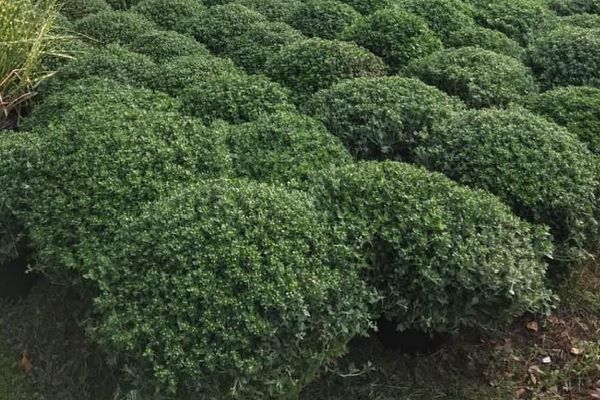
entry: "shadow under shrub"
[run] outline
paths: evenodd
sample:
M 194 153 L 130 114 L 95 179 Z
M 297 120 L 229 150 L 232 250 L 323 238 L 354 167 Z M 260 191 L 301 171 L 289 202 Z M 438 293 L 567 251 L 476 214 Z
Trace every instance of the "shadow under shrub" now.
M 354 336 L 364 334 L 370 326 L 368 306 L 375 296 L 358 277 L 353 254 L 344 245 L 333 241 L 312 199 L 304 193 L 252 182 L 217 180 L 183 189 L 145 209 L 139 218 L 129 220 L 116 236 L 117 246 L 107 248 L 91 275 L 102 290 L 95 301 L 95 318 L 89 328 L 93 338 L 125 368 L 137 395 L 167 397 L 173 399 L 207 398 L 214 399 L 277 399 L 291 397 L 315 377 L 325 364 L 345 352 L 345 345 Z

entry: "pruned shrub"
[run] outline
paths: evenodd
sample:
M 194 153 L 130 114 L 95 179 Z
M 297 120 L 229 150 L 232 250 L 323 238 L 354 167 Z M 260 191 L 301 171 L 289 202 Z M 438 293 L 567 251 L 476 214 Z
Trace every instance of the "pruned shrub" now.
M 474 18 L 474 10 L 471 4 L 466 0 L 397 0 L 397 4 L 400 8 L 423 18 L 428 24 L 431 30 L 437 34 L 444 41 L 450 37 L 452 33 L 475 25 Z
M 288 21 L 293 27 L 310 37 L 318 37 L 326 39 L 336 39 L 349 26 L 361 18 L 361 14 L 351 6 L 336 0 L 308 0 L 301 5 L 290 17 Z
M 236 0 L 236 2 L 262 14 L 271 21 L 286 22 L 298 7 L 302 5 L 302 0 Z
M 516 59 L 476 47 L 465 47 L 456 49 L 448 49 L 440 51 L 413 62 L 406 69 L 407 74 L 417 77 L 426 83 L 435 86 L 451 95 L 459 96 L 468 106 L 478 108 L 496 106 L 502 107 L 508 104 L 536 91 L 536 86 L 531 71 Z
M 587 144 L 591 151 L 600 156 L 600 88 L 584 87 L 565 87 L 552 90 L 527 98 L 524 103 L 527 108 L 539 114 L 544 116 L 565 127 L 582 141 Z
M 343 353 L 347 342 L 356 335 L 364 334 L 370 325 L 367 307 L 373 296 L 358 277 L 348 250 L 331 239 L 311 198 L 303 193 L 269 185 L 243 181 L 211 181 L 179 191 L 146 209 L 140 217 L 130 221 L 115 238 L 118 246 L 108 249 L 92 275 L 102 289 L 95 302 L 96 320 L 91 329 L 92 336 L 128 370 L 134 386 L 142 396 L 162 396 L 174 399 L 206 398 L 215 399 L 272 399 L 292 396 L 315 377 L 326 362 Z
M 560 18 L 559 23 L 565 24 L 582 28 L 591 29 L 595 29 L 600 28 L 600 14 L 573 14 L 575 15 L 565 16 Z
M 330 210 L 329 218 L 334 229 L 345 234 L 348 242 L 361 251 L 371 267 L 365 274 L 367 282 L 381 293 L 382 299 L 376 306 L 376 311 L 398 325 L 399 330 L 447 331 L 465 327 L 489 328 L 528 311 L 545 311 L 550 296 L 543 283 L 546 266 L 542 257 L 552 251 L 545 228 L 533 226 L 516 217 L 499 199 L 485 192 L 462 187 L 443 176 L 412 165 L 388 161 L 376 162 L 353 163 L 316 174 L 310 190 L 319 204 Z
M 111 7 L 106 0 L 67 0 L 61 2 L 60 12 L 70 20 L 74 21 L 80 19 L 89 15 L 105 11 L 110 11 Z
M 295 107 L 289 103 L 289 91 L 278 84 L 261 75 L 248 75 L 241 73 L 235 72 L 231 73 L 222 73 L 196 83 L 185 89 L 181 95 L 184 111 L 199 118 L 208 123 L 221 119 L 231 123 L 241 123 L 250 121 L 257 118 L 261 115 L 271 113 L 278 110 L 291 110 Z
M 393 5 L 395 0 L 343 0 L 343 2 L 350 5 L 358 11 L 366 15 L 371 14 L 379 9 L 385 8 Z
M 464 109 L 462 102 L 447 95 L 436 88 L 427 85 L 418 80 L 400 77 L 382 77 L 380 78 L 360 78 L 342 82 L 315 94 L 306 107 L 308 113 L 324 123 L 328 130 L 341 139 L 353 155 L 359 158 L 370 159 L 401 159 L 406 157 L 417 143 L 419 134 L 431 127 L 433 123 L 447 119 L 451 113 Z
M 405 11 L 397 7 L 382 9 L 358 21 L 344 32 L 344 39 L 352 41 L 370 50 L 384 60 L 395 72 L 411 60 L 425 56 L 442 48 L 442 44 L 440 40 L 428 27 L 426 22 L 420 17 Z
M 185 34 L 193 32 L 195 22 L 199 20 L 205 11 L 205 7 L 201 1 L 197 0 L 143 0 L 130 9 L 131 11 L 142 15 L 147 19 L 152 21 L 165 30 L 172 30 Z
M 110 4 L 113 9 L 118 10 L 126 10 L 140 2 L 140 0 L 108 0 L 106 1 Z
M 228 142 L 231 153 L 234 172 L 239 176 L 271 183 L 297 181 L 303 181 L 311 174 L 319 170 L 338 165 L 343 165 L 351 162 L 352 158 L 339 139 L 329 133 L 323 124 L 309 117 L 289 112 L 281 112 L 276 114 L 266 115 L 253 122 L 232 126 L 229 131 Z
M 267 61 L 273 57 L 284 46 L 304 39 L 304 37 L 300 32 L 281 22 L 261 22 L 250 25 L 244 33 L 228 41 L 225 47 L 224 53 L 234 61 L 239 66 L 249 73 L 264 73 Z
M 100 44 L 116 43 L 127 44 L 148 31 L 156 29 L 156 25 L 139 14 L 123 11 L 104 11 L 98 13 L 89 15 L 75 22 L 73 29 L 85 37 Z
M 385 64 L 380 58 L 356 45 L 351 43 L 314 38 L 286 45 L 268 62 L 267 67 L 268 74 L 276 80 L 283 83 L 295 91 L 297 95 L 308 95 L 342 80 L 357 77 L 372 77 L 384 75 L 387 70 Z
M 470 0 L 474 3 L 476 11 L 476 20 L 483 26 L 503 32 L 509 37 L 517 41 L 522 45 L 526 45 L 531 42 L 534 37 L 536 30 L 556 17 L 548 7 L 545 0 L 496 0 L 492 1 L 484 0 Z
M 130 108 L 121 105 L 101 102 L 82 106 L 63 115 L 59 122 L 32 132 L 44 139 L 37 145 L 24 150 L 20 147 L 5 149 L 2 158 L 10 161 L 2 163 L 2 187 L 14 189 L 1 192 L 1 202 L 17 221 L 22 221 L 27 230 L 24 234 L 37 251 L 38 265 L 53 278 L 69 281 L 79 279 L 89 271 L 91 260 L 96 257 L 94 245 L 110 242 L 121 223 L 140 211 L 142 205 L 166 195 L 179 183 L 192 183 L 204 178 L 218 177 L 230 173 L 231 165 L 223 131 L 205 128 L 200 121 L 184 117 L 178 113 Z
M 212 55 L 206 48 L 191 37 L 186 35 L 180 34 L 174 31 L 152 31 L 138 37 L 130 44 L 129 48 L 136 52 L 149 56 L 157 63 L 166 62 L 178 57 L 195 55 L 208 57 Z
M 198 21 L 195 26 L 195 34 L 196 38 L 214 52 L 222 52 L 229 40 L 244 33 L 252 24 L 268 21 L 263 15 L 240 4 L 234 3 L 227 4 L 210 7 Z
M 558 15 L 569 15 L 586 13 L 593 14 L 600 14 L 600 0 L 549 0 L 548 2 L 551 9 L 555 11 Z
M 450 35 L 445 44 L 449 47 L 453 48 L 468 47 L 479 47 L 483 49 L 491 51 L 518 59 L 523 59 L 526 51 L 515 41 L 511 39 L 501 32 L 483 27 L 469 27 L 462 30 L 457 31 Z
M 176 96 L 180 95 L 185 88 L 189 86 L 205 80 L 222 73 L 233 73 L 238 71 L 234 64 L 231 60 L 207 55 L 194 55 L 176 58 L 164 64 L 159 64 L 152 74 L 149 85 L 153 88 L 170 94 Z
M 598 242 L 598 208 L 596 196 L 600 187 L 597 172 L 597 160 L 583 143 L 565 129 L 537 115 L 519 108 L 506 110 L 494 109 L 461 113 L 435 126 L 431 133 L 422 139 L 422 144 L 417 150 L 417 161 L 431 169 L 442 172 L 457 182 L 486 190 L 498 196 L 511 206 L 518 215 L 533 222 L 548 225 L 561 249 L 556 258 L 575 256 L 567 253 L 568 249 L 590 249 Z
M 587 29 L 570 26 L 561 26 L 540 36 L 533 45 L 530 52 L 530 61 L 533 69 L 544 86 L 549 87 L 555 86 L 578 85 L 600 86 L 600 29 Z

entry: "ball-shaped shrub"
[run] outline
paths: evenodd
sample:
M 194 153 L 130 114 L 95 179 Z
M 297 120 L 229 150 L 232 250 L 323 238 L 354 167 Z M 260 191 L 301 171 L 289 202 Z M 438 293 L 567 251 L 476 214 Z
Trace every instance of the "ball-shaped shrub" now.
M 398 0 L 397 4 L 400 8 L 423 18 L 428 24 L 432 31 L 436 33 L 444 41 L 449 38 L 452 33 L 465 28 L 475 25 L 474 18 L 474 10 L 472 6 L 468 1 L 462 0 Z
M 485 192 L 462 187 L 443 176 L 412 165 L 388 161 L 376 162 L 358 162 L 318 173 L 310 190 L 320 205 L 330 210 L 330 224 L 337 230 L 345 233 L 349 243 L 363 254 L 370 267 L 365 279 L 383 295 L 377 309 L 384 317 L 397 323 L 400 330 L 448 331 L 467 326 L 481 328 L 492 326 L 525 312 L 544 310 L 548 295 L 543 283 L 545 267 L 542 256 L 552 251 L 546 229 L 533 226 L 516 217 L 499 199 Z
M 382 58 L 395 72 L 411 60 L 425 56 L 442 48 L 442 44 L 440 40 L 428 27 L 426 22 L 420 17 L 395 7 L 382 9 L 358 21 L 347 29 L 343 35 L 344 39 L 351 41 L 370 50 Z
M 242 68 L 249 73 L 261 73 L 265 72 L 265 67 L 268 60 L 278 53 L 281 48 L 292 43 L 302 40 L 304 37 L 300 32 L 292 28 L 287 24 L 279 22 L 259 22 L 251 25 L 243 34 L 229 40 L 224 50 L 225 54 L 234 61 L 236 65 Z
M 208 48 L 217 53 L 223 51 L 229 40 L 242 34 L 253 24 L 268 21 L 263 15 L 240 4 L 234 3 L 227 4 L 210 7 L 198 21 L 195 27 L 195 37 L 201 42 L 207 45 Z
M 152 21 L 165 30 L 173 30 L 182 33 L 192 33 L 194 22 L 200 19 L 206 9 L 202 2 L 197 0 L 143 0 L 130 9 L 130 11 L 141 14 L 147 19 Z
M 140 2 L 142 0 L 107 0 L 107 1 L 111 6 L 113 8 L 116 10 L 126 10 L 130 8 Z
M 354 44 L 335 40 L 334 41 L 312 38 L 285 46 L 267 64 L 267 70 L 269 75 L 276 80 L 283 83 L 295 91 L 298 96 L 309 95 L 321 89 L 326 88 L 337 82 L 346 79 L 360 77 L 372 77 L 385 75 L 387 71 L 386 65 L 381 59 L 370 52 Z
M 533 45 L 530 52 L 530 62 L 534 71 L 545 87 L 573 85 L 583 85 L 600 86 L 600 29 L 587 29 L 570 26 L 561 26 L 540 36 Z
M 310 37 L 320 37 L 326 39 L 336 39 L 349 26 L 361 18 L 361 14 L 351 6 L 336 0 L 308 0 L 301 5 L 293 14 L 288 21 L 293 27 Z
M 529 109 L 552 120 L 557 123 L 567 128 L 570 132 L 576 134 L 581 141 L 587 144 L 591 151 L 600 156 L 600 88 L 596 88 L 581 86 L 577 87 L 563 87 L 548 91 L 525 99 L 524 105 Z
M 343 2 L 350 5 L 358 11 L 366 15 L 371 14 L 376 11 L 380 9 L 388 7 L 393 5 L 395 0 L 343 0 Z
M 111 6 L 104 0 L 69 0 L 61 2 L 60 13 L 62 14 L 72 21 L 80 19 L 89 15 L 105 11 L 111 11 Z
M 298 7 L 302 5 L 302 0 L 236 0 L 236 2 L 260 13 L 271 21 L 286 22 Z
M 545 0 L 496 0 L 492 1 L 484 0 L 470 0 L 474 3 L 476 11 L 476 20 L 483 26 L 500 31 L 518 42 L 522 45 L 526 45 L 531 42 L 535 34 L 536 30 L 556 17 L 548 7 Z
M 353 155 L 359 158 L 372 159 L 403 159 L 413 149 L 418 140 L 419 133 L 428 129 L 435 122 L 444 120 L 452 113 L 464 108 L 462 102 L 447 95 L 436 88 L 427 85 L 418 80 L 400 77 L 381 77 L 379 78 L 359 78 L 342 82 L 315 94 L 306 107 L 308 113 L 324 123 L 328 130 L 341 139 Z
M 587 13 L 592 14 L 600 14 L 600 0 L 549 0 L 549 4 L 550 8 L 560 15 L 570 15 Z
M 193 55 L 191 56 L 185 56 L 174 59 L 164 64 L 160 64 L 155 70 L 150 79 L 149 86 L 157 90 L 163 91 L 172 95 L 177 96 L 187 87 L 206 80 L 216 75 L 224 73 L 232 73 L 238 71 L 234 64 L 231 60 L 207 55 Z
M 344 352 L 346 343 L 355 335 L 364 334 L 370 324 L 367 307 L 373 295 L 359 278 L 345 247 L 332 241 L 312 199 L 306 194 L 256 182 L 218 180 L 184 189 L 146 209 L 142 216 L 128 223 L 116 237 L 117 246 L 108 249 L 93 274 L 102 289 L 95 302 L 96 320 L 90 332 L 102 347 L 127 367 L 135 388 L 144 396 L 175 399 L 208 398 L 217 400 L 290 398 L 317 375 L 323 364 Z
M 231 153 L 234 172 L 239 176 L 271 183 L 305 180 L 308 176 L 316 171 L 332 166 L 350 163 L 352 158 L 339 139 L 329 133 L 323 124 L 309 117 L 289 112 L 281 112 L 276 114 L 266 115 L 255 121 L 244 124 L 232 126 L 229 131 L 228 142 Z
M 167 62 L 175 58 L 194 55 L 210 57 L 210 53 L 205 47 L 189 36 L 178 33 L 174 31 L 151 31 L 136 38 L 128 47 L 134 51 L 148 56 L 158 63 Z
M 508 110 L 475 110 L 459 114 L 434 127 L 431 133 L 422 139 L 421 146 L 416 150 L 418 162 L 443 173 L 460 183 L 486 190 L 498 196 L 511 206 L 518 215 L 533 222 L 546 224 L 550 227 L 556 241 L 565 252 L 568 248 L 589 249 L 598 243 L 598 206 L 596 196 L 600 187 L 597 171 L 597 159 L 576 137 L 564 128 L 537 115 L 519 108 L 512 108 Z
M 589 14 L 576 14 L 559 18 L 559 23 L 561 23 L 582 28 L 593 29 L 600 27 L 600 14 Z
M 131 42 L 136 38 L 149 31 L 156 29 L 156 25 L 139 14 L 122 11 L 105 11 L 89 15 L 77 21 L 74 25 L 73 29 L 84 37 L 94 42 L 101 44 L 116 43 L 127 44 Z
M 110 243 L 116 230 L 123 221 L 139 212 L 143 204 L 166 195 L 179 183 L 192 183 L 204 178 L 219 177 L 230 172 L 231 166 L 224 131 L 205 128 L 201 122 L 175 113 L 125 107 L 121 105 L 99 102 L 75 109 L 63 115 L 60 122 L 32 132 L 44 139 L 42 143 L 24 153 L 23 158 L 6 157 L 13 160 L 0 175 L 11 173 L 18 179 L 15 192 L 1 195 L 14 199 L 6 202 L 28 229 L 26 233 L 37 253 L 40 267 L 53 277 L 67 280 L 81 278 L 81 273 L 87 272 L 94 257 L 94 246 L 99 243 Z
M 455 49 L 448 49 L 440 51 L 413 62 L 406 69 L 407 74 L 417 77 L 426 83 L 435 86 L 451 95 L 459 96 L 468 106 L 478 108 L 496 106 L 502 107 L 514 101 L 518 101 L 524 96 L 536 91 L 536 85 L 530 70 L 519 61 L 511 57 L 474 47 L 466 47 Z
M 447 39 L 445 43 L 447 47 L 455 48 L 466 47 L 479 47 L 500 54 L 506 55 L 518 59 L 523 59 L 526 51 L 515 41 L 511 39 L 501 32 L 483 27 L 469 27 L 455 32 Z
M 263 114 L 271 113 L 280 110 L 293 110 L 294 106 L 289 103 L 289 91 L 278 84 L 261 75 L 249 75 L 235 72 L 219 74 L 205 80 L 195 83 L 184 90 L 181 96 L 184 111 L 201 119 L 208 124 L 219 119 L 232 123 L 241 123 L 251 121 Z

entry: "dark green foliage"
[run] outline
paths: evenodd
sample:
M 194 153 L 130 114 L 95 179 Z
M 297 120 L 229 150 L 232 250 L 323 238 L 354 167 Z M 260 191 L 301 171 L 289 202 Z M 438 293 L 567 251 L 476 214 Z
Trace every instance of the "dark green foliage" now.
M 584 87 L 565 87 L 552 90 L 527 98 L 524 105 L 531 110 L 537 113 L 547 117 L 557 123 L 566 127 L 570 132 L 576 134 L 581 141 L 587 144 L 591 151 L 600 156 L 600 88 Z
M 364 334 L 369 326 L 368 305 L 373 295 L 358 277 L 347 248 L 332 241 L 311 198 L 304 193 L 252 182 L 218 180 L 185 189 L 147 209 L 140 218 L 130 221 L 117 236 L 118 248 L 108 248 L 93 276 L 103 290 L 94 304 L 97 318 L 91 331 L 93 336 L 126 367 L 135 387 L 144 398 L 197 399 L 203 398 L 219 400 L 242 399 L 254 400 L 291 398 L 318 374 L 323 364 L 344 352 L 346 343 L 356 335 Z
M 530 61 L 533 69 L 544 86 L 549 87 L 556 86 L 581 85 L 600 86 L 600 29 L 587 29 L 570 26 L 561 26 L 540 36 L 533 45 L 530 54 Z
M 556 17 L 548 8 L 545 0 L 470 0 L 474 3 L 476 10 L 476 20 L 483 26 L 500 31 L 521 44 L 525 45 L 531 42 L 537 29 Z
M 188 113 L 197 117 L 208 123 L 220 119 L 232 123 L 241 123 L 253 120 L 263 114 L 267 114 L 279 110 L 291 110 L 295 107 L 289 103 L 289 91 L 278 84 L 261 75 L 248 75 L 237 72 L 219 74 L 194 84 L 185 89 L 182 94 L 183 109 Z
M 406 73 L 417 77 L 426 83 L 435 86 L 451 95 L 459 96 L 469 107 L 478 108 L 496 106 L 502 107 L 508 104 L 536 91 L 536 86 L 530 70 L 517 60 L 511 57 L 474 47 L 466 47 L 462 48 L 442 50 L 409 64 Z
M 291 16 L 288 22 L 295 28 L 299 30 L 309 37 L 320 37 L 326 39 L 336 39 L 349 26 L 361 18 L 361 14 L 349 5 L 336 0 L 308 0 L 301 5 Z
M 319 92 L 312 98 L 307 107 L 309 114 L 322 121 L 329 130 L 344 142 L 352 154 L 359 158 L 374 159 L 398 159 L 408 155 L 417 142 L 419 133 L 429 128 L 434 123 L 448 118 L 450 114 L 464 108 L 462 103 L 433 87 L 427 85 L 418 80 L 400 77 L 383 77 L 379 78 L 360 78 L 346 81 Z
M 217 53 L 222 52 L 228 41 L 244 33 L 254 23 L 268 21 L 263 15 L 242 5 L 233 3 L 223 5 L 219 5 L 208 8 L 202 17 L 199 18 L 194 28 L 196 38 L 201 42 L 207 45 L 208 48 Z
M 140 0 L 107 0 L 108 3 L 116 10 L 126 10 L 140 2 Z
M 506 110 L 490 110 L 465 112 L 437 125 L 429 135 L 422 139 L 422 146 L 418 150 L 418 162 L 443 173 L 460 183 L 486 190 L 498 196 L 511 206 L 518 215 L 533 222 L 549 225 L 560 248 L 592 249 L 598 243 L 598 208 L 596 196 L 600 188 L 597 171 L 597 160 L 583 143 L 565 129 L 539 116 L 519 108 Z M 561 252 L 559 256 L 566 256 Z
M 231 60 L 208 55 L 194 55 L 177 58 L 164 64 L 160 64 L 153 73 L 151 78 L 150 87 L 177 96 L 187 87 L 206 80 L 216 75 L 226 73 L 232 73 L 238 71 Z
M 575 15 L 565 16 L 560 18 L 559 22 L 565 24 L 589 29 L 600 28 L 600 14 L 573 14 Z
M 359 45 L 364 47 L 381 57 L 394 71 L 398 70 L 412 59 L 420 58 L 441 49 L 442 45 L 440 40 L 428 27 L 426 22 L 420 17 L 396 7 L 382 9 L 360 20 L 349 28 L 343 35 L 344 39 L 355 42 Z
M 329 133 L 321 123 L 309 117 L 287 112 L 282 112 L 264 116 L 253 122 L 231 127 L 228 137 L 228 141 L 232 156 L 234 172 L 239 176 L 266 182 L 285 182 L 303 180 L 308 176 L 316 171 L 332 166 L 350 163 L 353 159 L 338 139 Z
M 557 14 L 562 15 L 569 15 L 586 13 L 593 14 L 600 14 L 600 0 L 548 0 L 550 8 L 554 10 Z
M 152 31 L 140 36 L 131 43 L 129 47 L 134 51 L 151 57 L 155 62 L 160 63 L 168 62 L 172 59 L 184 56 L 191 56 L 193 55 L 209 57 L 210 53 L 206 48 L 191 37 L 172 31 Z
M 115 43 L 128 44 L 141 35 L 157 28 L 154 24 L 139 14 L 122 11 L 104 11 L 99 13 L 89 15 L 77 21 L 72 29 L 92 41 L 101 44 Z
M 291 88 L 300 96 L 309 95 L 321 89 L 326 88 L 342 80 L 357 77 L 372 77 L 385 75 L 387 70 L 383 60 L 366 50 L 352 43 L 312 38 L 285 46 L 267 63 L 267 70 L 270 76 Z
M 30 115 L 26 117 L 20 126 L 21 129 L 30 130 L 37 127 L 42 128 L 51 123 L 59 123 L 65 114 L 69 111 L 87 107 L 89 103 L 104 104 L 111 107 L 118 106 L 124 109 L 134 108 L 142 110 L 161 112 L 178 110 L 180 106 L 179 102 L 166 94 L 155 92 L 147 89 L 135 88 L 128 85 L 120 84 L 110 79 L 97 77 L 90 77 L 71 82 L 63 88 L 47 97 L 44 101 L 34 107 Z M 115 117 L 107 115 L 106 119 Z
M 436 33 L 443 41 L 447 40 L 454 32 L 474 25 L 474 10 L 470 3 L 463 0 L 398 0 L 396 4 L 402 9 L 420 16 L 427 22 L 432 31 Z
M 395 0 L 343 0 L 343 2 L 350 5 L 357 10 L 363 14 L 367 15 L 372 13 L 379 9 L 385 8 L 393 5 Z
M 77 20 L 91 14 L 112 10 L 106 0 L 66 0 L 61 2 L 60 12 L 70 20 Z
M 367 281 L 381 293 L 383 299 L 377 306 L 384 317 L 397 323 L 400 330 L 447 331 L 467 326 L 481 328 L 500 326 L 508 319 L 528 311 L 540 312 L 546 309 L 549 294 L 542 283 L 546 266 L 542 259 L 551 249 L 546 230 L 529 224 L 514 216 L 507 207 L 491 194 L 462 187 L 443 176 L 411 165 L 389 162 L 361 162 L 323 172 L 317 175 L 311 189 L 318 203 L 330 210 L 331 223 L 338 232 L 345 232 L 348 242 L 361 251 L 370 264 Z
M 131 11 L 142 15 L 152 21 L 165 30 L 173 30 L 182 33 L 189 33 L 193 32 L 194 25 L 201 17 L 206 9 L 200 0 L 143 0 L 132 8 Z
M 509 38 L 501 32 L 483 27 L 469 27 L 462 30 L 456 31 L 447 39 L 445 44 L 449 47 L 457 48 L 462 47 L 479 47 L 499 54 L 503 54 L 518 59 L 523 59 L 525 52 L 523 48 L 515 41 Z
M 302 3 L 302 0 L 236 0 L 236 2 L 260 13 L 271 21 L 286 22 L 289 18 Z
M 130 84 L 134 86 L 143 86 L 147 84 L 151 73 L 157 68 L 156 64 L 147 56 L 133 52 L 119 45 L 112 44 L 105 47 L 91 51 L 74 60 L 62 69 L 53 77 L 54 81 L 53 85 L 58 88 L 72 81 L 83 78 L 96 76 L 111 79 L 119 83 Z
M 304 39 L 303 35 L 286 24 L 279 22 L 259 22 L 249 26 L 246 32 L 228 41 L 224 53 L 234 61 L 239 66 L 249 73 L 261 73 L 265 72 L 265 66 L 268 60 L 272 58 L 284 46 L 300 40 Z
M 77 280 L 88 271 L 100 242 L 117 247 L 112 240 L 115 231 L 123 221 L 139 212 L 142 205 L 168 193 L 179 183 L 191 183 L 207 177 L 216 177 L 229 173 L 231 165 L 223 131 L 205 129 L 200 121 L 184 117 L 178 113 L 126 107 L 120 104 L 91 102 L 62 115 L 61 121 L 31 133 L 40 137 L 35 146 L 29 143 L 15 144 L 4 149 L 0 157 L 3 161 L 0 174 L 3 188 L 8 188 L 2 195 L 0 215 L 6 215 L 6 209 L 27 228 L 26 234 L 37 251 L 38 266 L 57 279 Z

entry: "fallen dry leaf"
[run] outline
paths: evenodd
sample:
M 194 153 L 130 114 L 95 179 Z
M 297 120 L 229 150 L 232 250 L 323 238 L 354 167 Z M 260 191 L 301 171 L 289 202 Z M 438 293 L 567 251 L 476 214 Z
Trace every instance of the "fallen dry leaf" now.
M 551 357 L 547 356 L 542 359 L 542 363 L 546 364 L 550 364 L 552 362 Z
M 518 398 L 519 398 L 524 395 L 527 391 L 525 388 L 521 388 L 519 389 L 515 392 L 515 396 Z
M 532 330 L 530 331 L 538 332 L 538 328 L 539 329 L 537 321 L 531 321 L 526 324 L 527 329 Z
M 530 374 L 543 375 L 544 373 L 537 365 L 533 365 L 529 367 L 528 371 Z
M 30 373 L 33 367 L 31 360 L 29 359 L 28 352 L 25 350 L 22 355 L 21 359 L 19 363 L 20 368 L 26 373 Z
M 584 350 L 580 348 L 574 347 L 572 347 L 570 351 L 572 355 L 579 355 L 583 354 Z
M 589 392 L 591 398 L 594 399 L 600 399 L 600 389 L 594 389 Z

